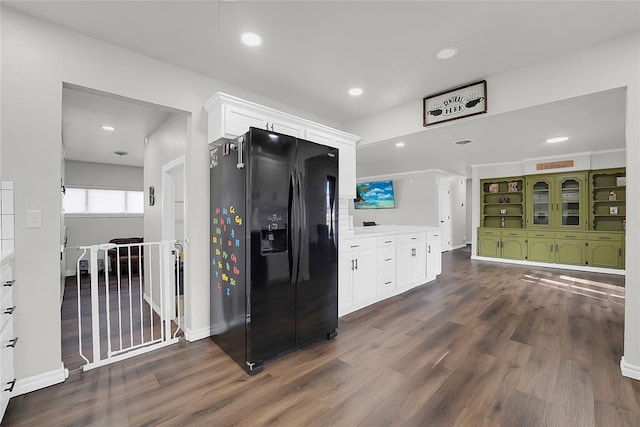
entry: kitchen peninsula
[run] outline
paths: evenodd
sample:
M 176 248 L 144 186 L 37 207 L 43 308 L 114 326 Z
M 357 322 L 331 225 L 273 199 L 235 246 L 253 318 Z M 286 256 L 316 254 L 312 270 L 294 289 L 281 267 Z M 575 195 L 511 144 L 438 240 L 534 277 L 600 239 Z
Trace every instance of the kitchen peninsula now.
M 358 227 L 351 231 L 345 232 L 340 236 L 339 257 L 339 276 L 338 315 L 342 316 L 434 280 L 441 271 L 441 232 L 438 227 L 420 226 L 388 225 L 384 226 Z

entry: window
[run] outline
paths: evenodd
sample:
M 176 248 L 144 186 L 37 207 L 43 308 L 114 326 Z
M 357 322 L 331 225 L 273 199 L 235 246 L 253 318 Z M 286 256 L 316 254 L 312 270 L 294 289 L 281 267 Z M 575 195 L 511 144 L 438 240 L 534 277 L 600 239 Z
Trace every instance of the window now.
M 144 211 L 144 196 L 143 191 L 134 191 L 95 189 L 72 188 L 67 188 L 63 201 L 63 209 L 66 214 L 142 214 Z

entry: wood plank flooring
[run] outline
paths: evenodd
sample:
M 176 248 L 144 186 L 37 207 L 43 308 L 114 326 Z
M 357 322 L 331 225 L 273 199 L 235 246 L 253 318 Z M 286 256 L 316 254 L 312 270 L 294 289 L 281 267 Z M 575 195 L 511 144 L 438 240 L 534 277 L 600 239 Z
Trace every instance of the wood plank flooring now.
M 111 348 L 113 352 L 139 344 L 153 341 L 161 336 L 163 325 L 158 314 L 154 312 L 146 301 L 141 296 L 141 284 L 137 274 L 132 277 L 130 283 L 127 275 L 123 273 L 120 283 L 120 292 L 118 292 L 117 277 L 111 274 L 109 288 L 109 301 Z M 67 369 L 71 371 L 81 368 L 86 362 L 79 354 L 78 302 L 77 297 L 78 292 L 77 279 L 74 275 L 66 278 L 64 298 L 61 311 L 62 361 Z M 91 304 L 91 275 L 81 275 L 80 292 L 82 331 L 82 347 L 84 356 L 91 360 L 93 350 L 91 320 L 92 309 Z M 100 274 L 98 290 L 99 294 L 100 346 L 101 358 L 106 358 L 108 351 L 105 281 L 104 275 Z M 177 325 L 172 322 L 172 334 L 176 331 Z M 180 330 L 177 335 L 183 335 Z
M 290 426 L 582 426 L 640 426 L 640 383 L 621 376 L 619 366 L 623 345 L 624 277 L 500 264 L 469 260 L 469 250 L 462 249 L 444 255 L 444 273 L 434 282 L 340 319 L 337 339 L 320 342 L 267 364 L 263 372 L 251 378 L 208 338 L 194 343 L 182 342 L 159 351 L 88 372 L 75 371 L 65 383 L 11 399 L 3 426 L 122 426 L 131 425 L 184 426 L 188 425 L 243 426 L 275 425 Z

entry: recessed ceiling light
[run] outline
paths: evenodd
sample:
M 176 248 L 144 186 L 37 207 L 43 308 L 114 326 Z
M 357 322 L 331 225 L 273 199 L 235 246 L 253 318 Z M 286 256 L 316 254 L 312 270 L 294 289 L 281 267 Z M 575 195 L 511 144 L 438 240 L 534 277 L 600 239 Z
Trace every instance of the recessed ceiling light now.
M 397 147 L 404 147 L 405 145 L 405 143 L 403 142 L 398 142 L 394 145 Z
M 558 143 L 567 141 L 569 138 L 565 136 L 560 136 L 562 137 L 556 137 L 550 138 L 546 140 L 546 143 Z
M 253 47 L 258 46 L 262 43 L 262 39 L 259 35 L 255 33 L 248 32 L 243 34 L 242 34 L 241 38 L 242 42 L 248 46 L 249 46 Z
M 101 127 L 103 128 L 101 129 L 108 131 L 114 131 L 115 129 L 115 128 L 111 126 L 106 125 Z
M 354 87 L 354 88 L 349 89 L 348 93 L 352 96 L 359 96 L 363 94 L 363 89 L 358 87 Z
M 441 49 L 435 53 L 435 57 L 438 59 L 448 59 L 456 55 L 458 51 L 458 49 L 454 47 L 448 47 Z
M 462 139 L 464 140 L 459 140 L 454 142 L 454 144 L 459 145 L 464 145 L 468 144 L 472 142 L 472 140 L 468 139 Z
M 119 156 L 125 156 L 129 154 L 128 152 L 124 151 L 114 151 L 113 153 Z

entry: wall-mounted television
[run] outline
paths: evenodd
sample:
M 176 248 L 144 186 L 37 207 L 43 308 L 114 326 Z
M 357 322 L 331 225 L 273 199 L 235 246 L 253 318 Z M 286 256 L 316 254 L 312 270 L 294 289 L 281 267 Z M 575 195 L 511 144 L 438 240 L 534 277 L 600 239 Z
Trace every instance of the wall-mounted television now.
M 378 209 L 395 208 L 394 192 L 393 187 L 393 181 L 389 180 L 384 181 L 366 182 L 357 183 L 356 188 L 356 199 L 354 199 L 354 205 L 355 209 Z

